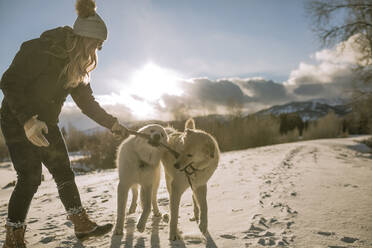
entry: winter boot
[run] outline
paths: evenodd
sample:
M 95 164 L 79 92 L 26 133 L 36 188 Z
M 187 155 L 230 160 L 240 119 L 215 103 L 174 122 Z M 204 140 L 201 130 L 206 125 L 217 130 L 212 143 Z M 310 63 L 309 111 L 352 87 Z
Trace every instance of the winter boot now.
M 74 229 L 76 237 L 81 240 L 94 236 L 98 236 L 103 235 L 107 233 L 112 229 L 113 225 L 111 224 L 107 224 L 100 226 L 98 225 L 94 222 L 90 220 L 85 210 L 83 209 L 80 213 L 74 214 L 69 215 L 68 218 L 74 225 Z
M 10 226 L 5 225 L 6 231 L 6 238 L 3 248 L 26 248 L 26 244 L 25 243 L 24 238 L 26 227 L 26 226 L 21 227 L 17 228 Z

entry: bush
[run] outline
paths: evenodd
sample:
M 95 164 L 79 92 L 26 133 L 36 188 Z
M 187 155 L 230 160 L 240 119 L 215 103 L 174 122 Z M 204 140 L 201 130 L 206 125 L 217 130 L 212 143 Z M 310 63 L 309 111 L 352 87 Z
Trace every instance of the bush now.
M 302 136 L 300 134 L 300 130 L 296 128 L 297 129 L 291 130 L 293 131 L 288 131 L 285 135 L 281 135 L 278 140 L 279 145 L 281 143 L 295 142 L 302 138 Z
M 71 124 L 69 124 L 68 127 L 68 131 L 66 132 L 64 128 L 62 128 L 62 132 L 64 136 L 66 144 L 68 148 L 69 152 L 73 152 L 80 151 L 86 146 L 88 138 L 88 135 L 87 135 L 83 132 L 79 130 Z
M 221 151 L 227 151 L 243 149 L 254 147 L 276 144 L 282 141 L 289 141 L 298 140 L 298 131 L 289 132 L 285 135 L 280 135 L 279 130 L 280 126 L 280 122 L 278 118 L 273 116 L 257 116 L 253 115 L 248 117 L 240 118 L 236 117 L 229 120 L 217 120 L 213 118 L 195 118 L 196 124 L 196 128 L 204 130 L 213 135 L 216 139 L 219 145 Z M 183 131 L 185 121 L 180 121 L 176 122 L 170 122 L 170 125 L 178 130 Z
M 115 168 L 116 153 L 118 145 L 122 142 L 120 140 L 116 140 L 111 133 L 107 131 L 99 132 L 92 135 L 88 136 L 85 143 L 84 150 L 90 154 L 90 157 L 85 161 L 89 164 L 93 165 L 93 169 L 104 169 Z
M 292 130 L 287 130 L 281 135 L 280 131 L 281 121 L 279 117 L 271 116 L 262 116 L 252 115 L 245 117 L 233 117 L 226 119 L 220 118 L 215 118 L 215 116 L 205 117 L 195 117 L 196 127 L 206 131 L 215 137 L 222 152 L 227 151 L 244 149 L 281 143 L 298 141 L 300 136 L 300 131 L 297 126 Z M 115 163 L 117 147 L 122 141 L 116 140 L 110 131 L 99 131 L 92 133 L 85 133 L 70 125 L 67 132 L 63 127 L 63 131 L 69 152 L 74 152 L 79 151 L 89 155 L 87 158 L 79 162 L 90 166 L 93 169 L 106 169 L 115 167 Z M 309 124 L 308 129 L 304 131 L 304 139 L 328 138 L 339 137 L 342 133 L 342 122 L 333 112 L 315 122 Z M 145 125 L 151 123 L 156 123 L 165 126 L 169 125 L 180 131 L 184 129 L 185 120 L 181 121 L 173 121 L 168 123 L 156 121 L 137 122 L 130 127 L 136 130 Z M 6 147 L 3 140 L 0 135 L 0 158 L 4 158 L 8 156 Z
M 346 131 L 351 134 L 368 134 L 372 133 L 372 93 L 362 95 L 357 95 L 352 102 L 352 107 L 353 111 L 345 116 L 343 124 Z
M 287 134 L 287 133 L 296 129 L 298 130 L 300 136 L 302 136 L 304 128 L 305 128 L 305 124 L 299 115 L 300 114 L 294 113 L 285 113 L 279 115 L 280 123 L 280 134 Z
M 335 113 L 331 112 L 324 117 L 316 121 L 310 123 L 308 127 L 304 132 L 304 139 L 311 139 L 332 138 L 339 137 L 343 132 L 342 133 L 343 128 L 342 121 Z
M 207 118 L 195 117 L 196 128 L 206 131 L 215 137 L 219 145 L 221 151 L 227 151 L 236 150 L 287 142 L 297 141 L 299 136 L 297 129 L 290 131 L 285 135 L 280 135 L 279 129 L 280 125 L 279 119 L 273 116 L 250 116 L 243 118 L 232 118 L 228 120 L 217 120 L 214 118 Z M 70 151 L 75 150 L 79 150 L 91 155 L 88 158 L 79 162 L 90 166 L 94 169 L 102 169 L 115 168 L 117 146 L 122 142 L 115 139 L 109 131 L 103 131 L 94 133 L 87 135 L 70 127 L 67 135 L 66 142 Z M 137 130 L 138 128 L 150 123 L 157 123 L 164 126 L 171 126 L 180 131 L 183 131 L 185 122 L 185 121 L 173 121 L 168 123 L 155 121 L 137 123 L 130 128 Z

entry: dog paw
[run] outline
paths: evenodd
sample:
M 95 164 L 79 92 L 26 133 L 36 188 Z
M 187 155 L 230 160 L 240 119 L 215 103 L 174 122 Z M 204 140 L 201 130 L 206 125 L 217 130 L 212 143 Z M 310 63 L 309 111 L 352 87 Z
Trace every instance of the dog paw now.
M 137 225 L 137 230 L 141 233 L 143 233 L 145 229 L 145 223 L 143 223 L 139 222 Z
M 204 234 L 208 232 L 207 227 L 208 229 L 207 224 L 208 223 L 204 223 L 202 221 L 199 225 L 199 227 L 200 231 Z
M 123 235 L 123 229 L 122 228 L 118 228 L 116 227 L 113 233 L 115 235 Z

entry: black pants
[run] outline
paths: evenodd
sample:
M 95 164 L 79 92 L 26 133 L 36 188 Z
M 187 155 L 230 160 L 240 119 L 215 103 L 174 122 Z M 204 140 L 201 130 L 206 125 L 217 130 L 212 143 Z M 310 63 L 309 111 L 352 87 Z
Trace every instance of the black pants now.
M 42 162 L 52 175 L 57 185 L 60 198 L 66 210 L 81 208 L 81 202 L 79 193 L 75 183 L 73 171 L 72 171 L 65 143 L 60 131 L 57 125 L 48 126 L 49 132 L 45 135 L 50 144 L 48 147 L 37 147 L 27 140 L 23 128 L 16 122 L 4 120 L 2 117 L 1 126 L 13 165 L 17 173 L 17 183 L 9 201 L 8 210 L 8 221 L 14 223 L 24 222 L 26 218 L 32 199 L 38 188 L 41 182 L 42 168 Z

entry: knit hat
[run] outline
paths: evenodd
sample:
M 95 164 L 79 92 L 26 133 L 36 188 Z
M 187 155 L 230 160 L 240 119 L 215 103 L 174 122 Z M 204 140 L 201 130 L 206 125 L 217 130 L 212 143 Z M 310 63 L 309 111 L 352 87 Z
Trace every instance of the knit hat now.
M 96 12 L 96 6 L 94 0 L 77 0 L 76 4 L 76 8 L 78 16 L 73 26 L 73 32 L 77 35 L 98 39 L 103 41 L 107 39 L 107 28 L 104 22 L 100 16 Z

